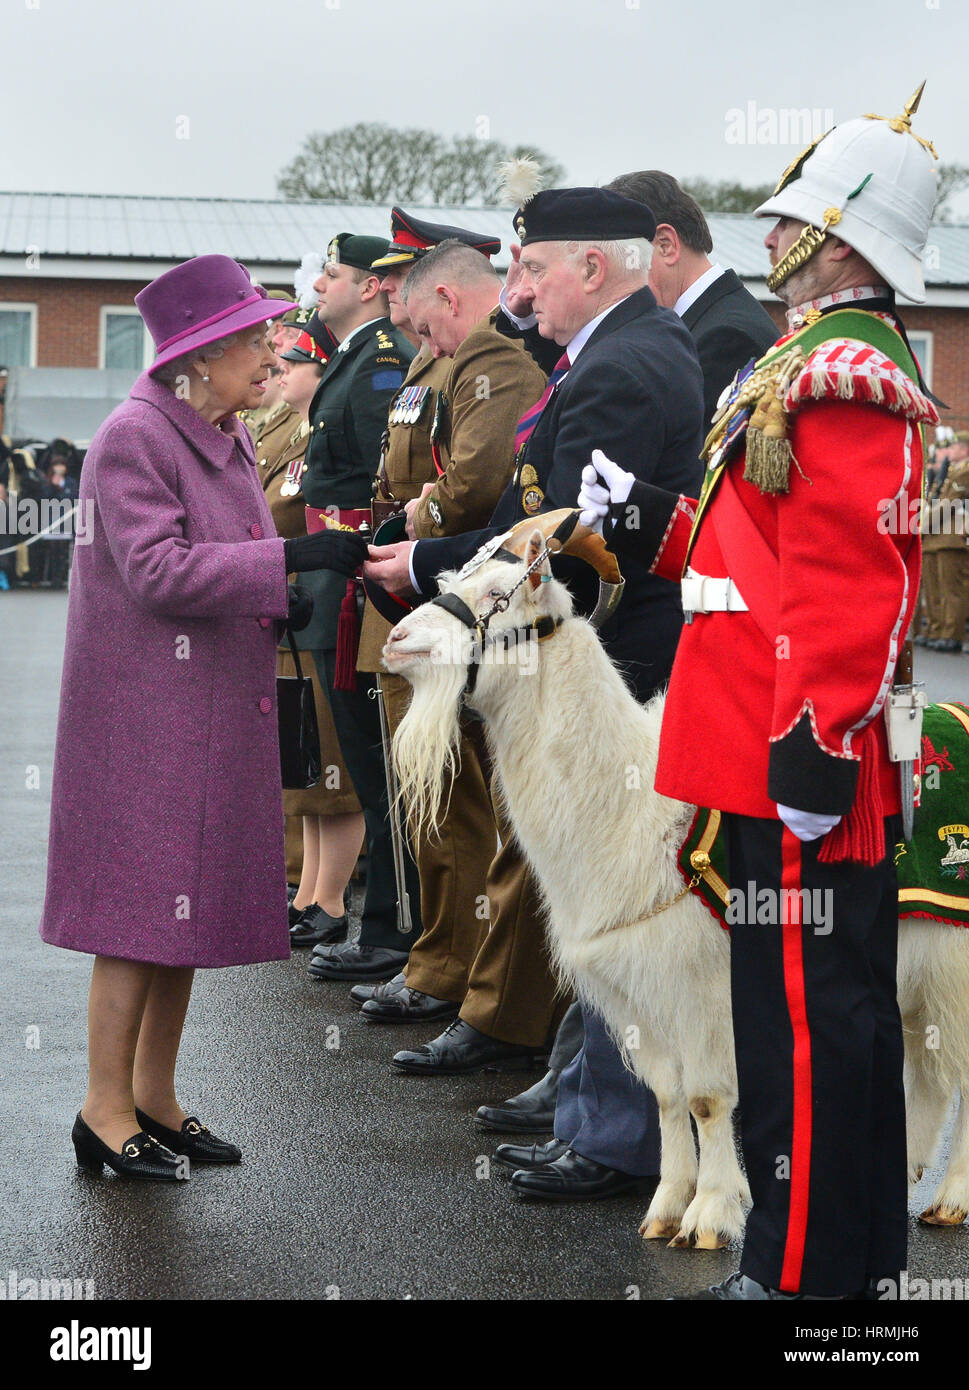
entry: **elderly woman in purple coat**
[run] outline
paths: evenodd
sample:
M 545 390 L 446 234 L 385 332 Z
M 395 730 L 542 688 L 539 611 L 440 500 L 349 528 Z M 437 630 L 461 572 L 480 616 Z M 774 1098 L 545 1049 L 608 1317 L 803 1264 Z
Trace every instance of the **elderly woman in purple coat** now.
M 156 359 L 98 431 L 84 461 L 79 498 L 93 509 L 92 541 L 74 553 L 53 783 L 48 879 L 41 935 L 49 943 L 95 955 L 89 1005 L 89 1088 L 71 1136 L 81 1165 L 159 1182 L 185 1175 L 177 1154 L 198 1162 L 238 1162 L 241 1152 L 184 1111 L 175 1096 L 175 1064 L 195 969 L 287 958 L 289 945 L 275 690 L 277 624 L 305 608 L 305 599 L 286 584 L 289 573 L 327 567 L 349 575 L 367 555 L 358 536 L 334 531 L 284 541 L 276 536 L 259 478 L 251 439 L 235 412 L 259 405 L 274 353 L 266 344 L 266 323 L 292 306 L 253 286 L 244 267 L 228 257 L 207 254 L 178 266 L 149 284 L 135 299 L 158 350 Z

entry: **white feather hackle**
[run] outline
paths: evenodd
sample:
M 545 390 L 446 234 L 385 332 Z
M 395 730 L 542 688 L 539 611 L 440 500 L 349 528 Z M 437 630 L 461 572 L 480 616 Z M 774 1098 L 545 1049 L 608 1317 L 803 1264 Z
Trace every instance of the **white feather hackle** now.
M 300 266 L 294 276 L 294 289 L 301 307 L 305 309 L 312 309 L 316 307 L 318 298 L 317 294 L 313 287 L 313 283 L 320 276 L 323 265 L 323 256 L 321 252 L 308 252 L 303 256 Z
M 499 186 L 499 199 L 502 203 L 516 208 L 525 205 L 541 188 L 541 167 L 536 159 L 531 156 L 523 156 L 506 161 L 498 166 Z

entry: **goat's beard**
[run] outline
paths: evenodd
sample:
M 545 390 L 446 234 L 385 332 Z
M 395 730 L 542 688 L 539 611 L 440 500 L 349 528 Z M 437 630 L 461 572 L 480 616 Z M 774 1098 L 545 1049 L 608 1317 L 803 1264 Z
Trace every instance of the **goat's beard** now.
M 393 739 L 393 755 L 399 783 L 400 796 L 408 815 L 412 836 L 436 831 L 448 811 L 453 780 L 458 770 L 460 730 L 459 720 L 460 698 L 467 676 L 467 667 L 430 661 L 414 685 L 410 706 Z M 448 798 L 442 810 L 445 788 Z

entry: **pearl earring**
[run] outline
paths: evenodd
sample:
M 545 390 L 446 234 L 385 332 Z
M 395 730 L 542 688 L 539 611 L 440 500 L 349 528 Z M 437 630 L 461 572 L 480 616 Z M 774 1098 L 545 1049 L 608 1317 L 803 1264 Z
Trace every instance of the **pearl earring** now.
M 204 374 L 202 378 L 203 382 L 207 382 L 211 379 L 210 378 L 208 374 Z

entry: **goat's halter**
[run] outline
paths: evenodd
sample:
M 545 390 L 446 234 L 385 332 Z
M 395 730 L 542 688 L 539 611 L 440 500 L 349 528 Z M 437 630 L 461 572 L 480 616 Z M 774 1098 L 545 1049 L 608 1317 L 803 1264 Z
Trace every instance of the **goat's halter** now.
M 468 671 L 462 697 L 466 699 L 474 692 L 479 667 L 483 661 L 486 648 L 510 647 L 518 644 L 520 638 L 529 641 L 533 632 L 538 641 L 545 640 L 553 634 L 564 620 L 544 615 L 521 627 L 507 629 L 489 635 L 489 627 L 492 618 L 508 609 L 513 596 L 551 554 L 548 545 L 527 565 L 515 584 L 497 597 L 488 611 L 479 617 L 462 598 L 453 593 L 440 594 L 430 601 L 456 618 L 476 634 L 468 664 Z M 487 558 L 519 564 L 521 558 L 509 551 L 498 547 Z

